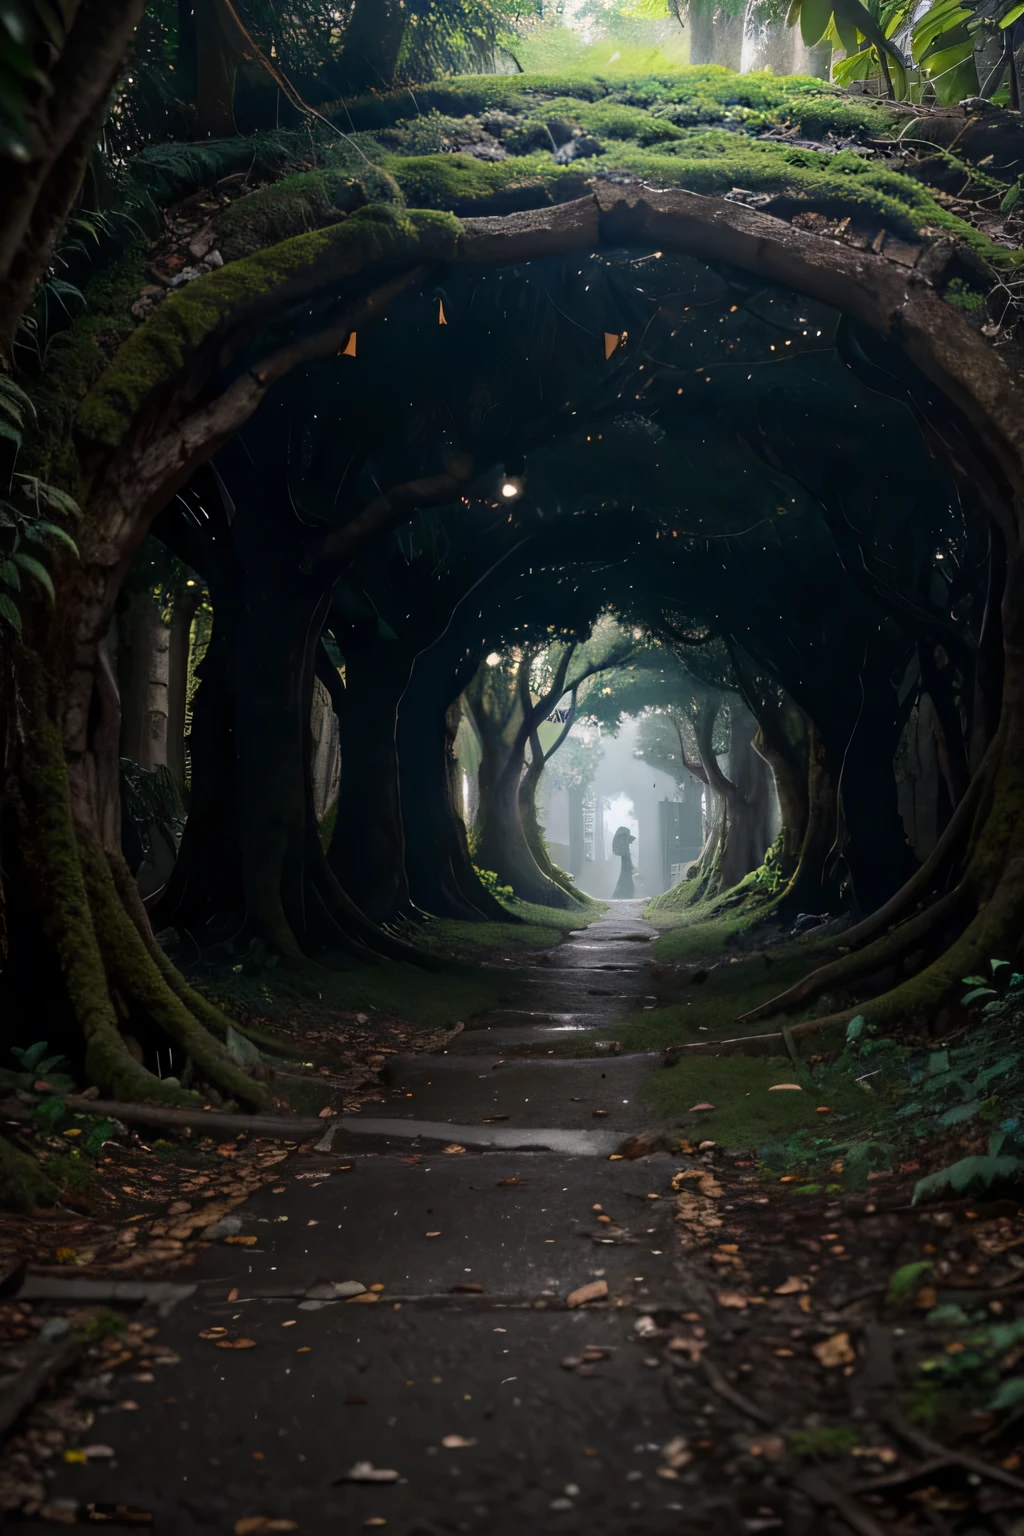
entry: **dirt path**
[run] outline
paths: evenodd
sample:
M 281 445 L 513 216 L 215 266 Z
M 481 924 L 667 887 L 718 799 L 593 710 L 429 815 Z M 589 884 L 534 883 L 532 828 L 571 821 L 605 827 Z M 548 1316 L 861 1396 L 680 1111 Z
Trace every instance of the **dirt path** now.
M 338 1117 L 330 1150 L 298 1149 L 252 1199 L 230 1211 L 194 1264 L 172 1275 L 196 1288 L 157 1328 L 106 1340 L 93 1356 L 113 1363 L 40 1412 L 36 1446 L 53 1423 L 76 1440 L 47 1486 L 47 1514 L 87 1523 L 126 1506 L 148 1513 L 158 1536 L 325 1536 L 380 1529 L 388 1536 L 517 1536 L 525 1530 L 593 1536 L 727 1536 L 774 1530 L 785 1536 L 877 1536 L 892 1529 L 1021 1536 L 1024 1453 L 1012 1414 L 1004 1433 L 991 1410 L 992 1361 L 1011 1371 L 1024 1328 L 1016 1252 L 1024 1240 L 1020 1210 L 1008 1201 L 911 1208 L 914 1168 L 875 1174 L 865 1193 L 846 1197 L 837 1186 L 803 1197 L 739 1149 L 621 1157 L 613 1151 L 646 1122 L 639 1092 L 657 1057 L 546 1058 L 568 1031 L 613 1026 L 649 999 L 652 933 L 634 903 L 618 903 L 604 920 L 516 973 L 505 1005 L 464 1032 L 443 1055 L 397 1057 L 374 1117 Z M 946 1451 L 892 1412 L 896 1402 L 956 1448 Z M 898 1302 L 886 1296 L 896 1272 L 908 1278 Z
M 307 1536 L 385 1525 L 388 1532 L 602 1531 L 650 1533 L 677 1530 L 686 1501 L 681 1484 L 658 1475 L 662 1448 L 680 1429 L 666 1390 L 667 1366 L 646 1348 L 636 1321 L 657 1305 L 684 1305 L 674 1260 L 669 1155 L 609 1162 L 609 1148 L 644 1123 L 637 1095 L 650 1059 L 504 1062 L 498 1051 L 618 1019 L 648 993 L 651 929 L 638 918 L 640 903 L 620 903 L 611 915 L 519 975 L 506 1010 L 476 1022 L 449 1056 L 399 1061 L 380 1121 L 394 1122 L 389 1136 L 340 1133 L 330 1153 L 296 1155 L 277 1184 L 234 1212 L 226 1239 L 209 1248 L 190 1275 L 199 1290 L 161 1329 L 161 1342 L 181 1363 L 115 1382 L 114 1397 L 139 1406 L 103 1415 L 101 1435 L 117 1456 L 63 1472 L 53 1495 L 153 1510 L 160 1532 L 228 1531 L 247 1514 L 294 1520 Z M 459 1125 L 487 1135 L 487 1120 L 526 1150 L 444 1151 Z M 305 1297 L 315 1286 L 348 1281 L 379 1287 L 372 1304 Z M 610 1301 L 569 1309 L 565 1300 L 576 1288 L 604 1281 Z M 345 1481 L 361 1461 L 399 1474 L 388 1484 Z M 241 1338 L 255 1347 L 218 1348 Z

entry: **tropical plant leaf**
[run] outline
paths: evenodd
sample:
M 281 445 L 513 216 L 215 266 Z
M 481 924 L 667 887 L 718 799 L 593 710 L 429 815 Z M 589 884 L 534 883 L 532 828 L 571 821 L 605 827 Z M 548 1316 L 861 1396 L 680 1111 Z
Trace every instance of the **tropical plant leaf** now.
M 21 590 L 21 576 L 17 565 L 11 559 L 5 559 L 0 564 L 0 582 L 6 585 L 9 589 L 17 591 Z
M 939 1125 L 947 1127 L 967 1121 L 974 1117 L 982 1106 L 983 1101 L 976 1099 L 965 1103 L 953 1106 L 939 1117 Z
M 890 1301 L 901 1299 L 907 1295 L 919 1285 L 934 1267 L 929 1259 L 906 1264 L 897 1269 L 890 1277 L 888 1297 Z
M 12 600 L 4 594 L 0 592 L 0 620 L 7 624 L 20 637 L 22 633 L 22 622 L 20 612 Z
M 846 1041 L 848 1045 L 859 1039 L 864 1030 L 866 1021 L 864 1015 L 858 1015 L 848 1022 L 846 1034 Z
M 77 556 L 79 552 L 78 545 L 72 536 L 63 528 L 56 524 L 48 522 L 38 522 L 25 525 L 23 532 L 26 540 L 38 542 L 58 542 L 63 544 Z
M 950 1190 L 957 1194 L 986 1191 L 997 1181 L 1012 1179 L 1024 1170 L 1024 1161 L 1015 1156 L 979 1156 L 967 1157 L 918 1181 L 915 1187 L 912 1201 L 913 1205 L 926 1198 L 941 1195 Z
M 966 1006 L 980 997 L 984 996 L 989 997 L 997 997 L 996 990 L 987 985 L 975 987 L 964 996 L 961 1000 L 961 1006 Z
M 1016 1376 L 1002 1382 L 988 1405 L 989 1409 L 994 1411 L 1018 1407 L 1024 1400 L 1024 1376 Z M 1017 11 L 1024 12 L 1024 6 L 1020 6 Z
M 55 602 L 55 591 L 50 573 L 42 563 L 34 557 L 19 551 L 12 557 L 19 567 L 33 577 L 48 595 L 51 603 Z
M 999 28 L 1004 29 L 1010 26 L 1024 15 L 1024 3 L 1013 6 L 999 21 Z
M 37 509 L 42 505 L 46 505 L 52 510 L 73 518 L 81 517 L 81 509 L 77 501 L 67 493 L 54 486 L 50 485 L 34 476 L 20 474 L 14 477 L 21 485 L 25 496 L 33 502 Z

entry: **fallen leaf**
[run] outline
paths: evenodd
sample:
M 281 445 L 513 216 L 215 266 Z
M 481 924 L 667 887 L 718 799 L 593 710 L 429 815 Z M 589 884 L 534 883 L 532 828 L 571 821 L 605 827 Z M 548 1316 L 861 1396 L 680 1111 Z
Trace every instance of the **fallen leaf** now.
M 224 1242 L 229 1245 L 252 1246 L 256 1244 L 258 1240 L 255 1235 L 235 1235 L 224 1238 Z
M 930 1311 L 937 1305 L 937 1296 L 936 1291 L 933 1287 L 927 1286 L 918 1290 L 915 1296 L 915 1304 L 918 1309 L 925 1311 Z
M 460 1144 L 452 1143 L 443 1148 L 444 1153 L 449 1154 L 458 1154 L 466 1152 L 466 1148 Z
M 575 1308 L 588 1302 L 606 1298 L 608 1294 L 608 1284 L 603 1278 L 584 1285 L 569 1293 L 566 1299 L 567 1307 Z
M 392 1483 L 398 1481 L 398 1473 L 395 1469 L 376 1468 L 371 1461 L 361 1461 L 356 1463 L 343 1476 L 341 1481 L 345 1482 L 368 1483 Z
M 445 1448 L 452 1449 L 459 1449 L 472 1447 L 478 1443 L 477 1438 L 465 1438 L 454 1434 L 443 1437 L 442 1444 Z
M 705 1111 L 710 1111 L 715 1109 L 715 1105 L 709 1102 L 703 1101 L 691 1106 L 690 1112 Z
M 220 1326 L 216 1326 L 200 1331 L 198 1336 L 203 1339 L 214 1339 L 226 1337 L 227 1332 L 227 1328 Z
M 722 1291 L 717 1294 L 717 1301 L 720 1306 L 739 1310 L 744 1309 L 748 1306 L 748 1298 L 741 1293 L 734 1291 Z
M 664 1445 L 661 1452 L 662 1458 L 668 1468 L 678 1470 L 688 1465 L 692 1458 L 687 1439 L 683 1436 L 677 1436 Z
M 248 1349 L 256 1346 L 256 1341 L 248 1338 L 241 1338 L 234 1340 L 224 1340 L 219 1342 L 217 1347 L 230 1349 L 241 1350 Z
M 611 1161 L 623 1160 L 623 1154 L 619 1153 L 610 1154 L 608 1160 Z
M 780 1295 L 789 1295 L 809 1290 L 807 1282 L 797 1276 L 789 1276 L 785 1282 L 779 1286 L 775 1288 L 775 1294 Z
M 450 1288 L 450 1293 L 483 1294 L 485 1289 L 482 1284 L 466 1282 L 456 1284 Z
M 375 1303 L 380 1300 L 379 1294 L 372 1291 L 364 1291 L 363 1293 L 345 1298 L 345 1304 L 360 1304 Z
M 832 1108 L 829 1106 L 818 1106 L 815 1112 L 818 1114 L 827 1114 L 832 1112 Z
M 768 1460 L 775 1461 L 784 1459 L 786 1452 L 786 1443 L 782 1435 L 767 1435 L 751 1442 L 749 1450 L 752 1455 L 762 1457 Z
M 526 1181 L 521 1178 L 515 1176 L 511 1176 L 497 1181 L 497 1187 L 510 1187 L 523 1185 Z
M 781 1083 L 769 1086 L 768 1091 L 803 1091 L 801 1085 L 793 1083 Z
M 594 1109 L 591 1116 L 598 1117 L 608 1116 L 609 1111 L 605 1109 Z
M 827 1368 L 834 1368 L 855 1363 L 857 1358 L 856 1352 L 852 1346 L 848 1332 L 840 1332 L 812 1346 L 812 1351 L 821 1365 Z
M 258 1536 L 262 1533 L 296 1531 L 298 1527 L 297 1523 L 291 1520 L 264 1516 L 251 1516 L 241 1518 L 234 1523 L 234 1536 Z
M 103 1444 L 93 1444 L 84 1448 L 84 1454 L 89 1460 L 96 1459 L 110 1459 L 114 1458 L 116 1454 L 115 1450 L 111 1446 Z
M 240 1293 L 237 1287 L 231 1289 L 226 1298 L 228 1302 L 233 1302 L 238 1300 Z
M 87 1458 L 84 1450 L 78 1449 L 69 1449 L 64 1451 L 63 1458 L 66 1463 L 73 1464 L 87 1464 Z
M 328 1118 L 336 1116 L 337 1112 L 333 1107 L 327 1106 L 319 1112 L 318 1118 Z
M 438 1237 L 443 1234 L 439 1231 L 432 1231 L 425 1234 L 426 1238 L 434 1238 Z

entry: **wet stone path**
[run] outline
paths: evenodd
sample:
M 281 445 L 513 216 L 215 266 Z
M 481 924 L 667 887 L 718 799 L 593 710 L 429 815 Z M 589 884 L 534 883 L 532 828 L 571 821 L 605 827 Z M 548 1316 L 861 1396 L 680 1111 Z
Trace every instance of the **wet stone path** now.
M 653 932 L 639 917 L 641 902 L 622 902 L 602 920 L 518 974 L 507 1006 L 467 1028 L 447 1055 L 397 1060 L 373 1134 L 340 1132 L 327 1153 L 304 1148 L 282 1165 L 281 1179 L 234 1212 L 188 1276 L 198 1290 L 160 1326 L 160 1344 L 181 1359 L 154 1372 L 117 1376 L 95 1431 L 116 1456 L 62 1473 L 53 1493 L 152 1510 L 160 1536 L 229 1532 L 247 1515 L 293 1522 L 304 1536 L 380 1529 L 388 1536 L 541 1532 L 656 1533 L 686 1531 L 690 1475 L 665 1479 L 660 1449 L 680 1432 L 667 1366 L 644 1345 L 642 1317 L 662 1304 L 685 1308 L 687 1286 L 673 1252 L 670 1156 L 609 1161 L 613 1147 L 644 1124 L 638 1094 L 653 1058 L 515 1059 L 515 1047 L 546 1047 L 574 1029 L 612 1026 L 650 996 Z M 702 1488 L 702 1529 L 733 1530 L 729 1493 Z M 569 1307 L 571 1292 L 603 1281 L 608 1301 Z M 480 1141 L 499 1129 L 504 1146 L 488 1148 Z

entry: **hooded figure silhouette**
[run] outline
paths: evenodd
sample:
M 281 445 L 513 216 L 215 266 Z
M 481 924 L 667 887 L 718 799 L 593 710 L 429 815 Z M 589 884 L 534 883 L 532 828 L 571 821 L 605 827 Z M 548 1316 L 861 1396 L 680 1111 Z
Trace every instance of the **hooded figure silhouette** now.
M 631 855 L 631 846 L 636 840 L 626 826 L 620 826 L 614 835 L 612 846 L 612 854 L 620 857 L 621 863 L 620 875 L 613 894 L 613 899 L 628 899 L 634 897 L 633 865 Z

